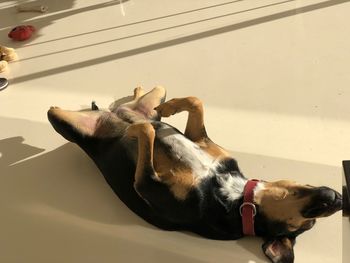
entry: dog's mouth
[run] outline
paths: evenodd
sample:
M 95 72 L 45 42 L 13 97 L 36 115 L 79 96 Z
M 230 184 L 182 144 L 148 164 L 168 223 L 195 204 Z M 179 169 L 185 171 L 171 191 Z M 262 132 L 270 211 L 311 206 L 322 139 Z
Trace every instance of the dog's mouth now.
M 302 216 L 305 218 L 311 218 L 324 217 L 329 216 L 342 209 L 342 198 L 341 194 L 327 187 L 320 187 L 313 190 L 315 191 L 311 201 L 310 205 L 305 208 L 302 212 Z

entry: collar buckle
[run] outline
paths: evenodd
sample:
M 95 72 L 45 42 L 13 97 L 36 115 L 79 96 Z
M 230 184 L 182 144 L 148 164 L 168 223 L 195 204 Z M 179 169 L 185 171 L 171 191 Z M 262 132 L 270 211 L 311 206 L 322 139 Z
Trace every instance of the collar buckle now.
M 241 216 L 243 216 L 243 212 L 242 211 L 245 206 L 249 206 L 252 208 L 253 214 L 253 216 L 254 218 L 257 212 L 255 204 L 254 204 L 250 202 L 243 202 L 240 207 L 239 210 Z

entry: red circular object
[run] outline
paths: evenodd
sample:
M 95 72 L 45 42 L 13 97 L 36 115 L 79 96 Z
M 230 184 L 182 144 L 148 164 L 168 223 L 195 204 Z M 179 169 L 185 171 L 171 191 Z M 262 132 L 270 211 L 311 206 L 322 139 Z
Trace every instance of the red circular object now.
M 35 33 L 35 29 L 33 26 L 29 25 L 21 25 L 23 26 L 18 26 L 14 28 L 9 32 L 8 37 L 14 40 L 19 41 L 23 41 L 29 39 L 32 35 L 34 31 Z

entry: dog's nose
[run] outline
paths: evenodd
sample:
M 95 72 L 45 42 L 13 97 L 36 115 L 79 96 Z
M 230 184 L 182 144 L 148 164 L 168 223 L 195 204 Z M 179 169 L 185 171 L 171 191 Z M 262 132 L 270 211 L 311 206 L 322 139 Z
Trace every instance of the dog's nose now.
M 336 197 L 334 198 L 338 199 L 342 199 L 342 195 L 339 193 L 335 191 Z
M 327 187 L 321 187 L 319 188 L 318 189 L 317 198 L 318 198 L 320 202 L 324 202 L 327 205 L 332 204 L 334 201 L 336 197 L 336 192 L 333 190 Z
M 313 190 L 313 195 L 309 204 L 302 212 L 302 215 L 306 218 L 311 218 L 322 217 L 330 215 L 338 211 L 342 208 L 342 198 L 341 194 L 332 189 L 325 187 L 318 187 Z

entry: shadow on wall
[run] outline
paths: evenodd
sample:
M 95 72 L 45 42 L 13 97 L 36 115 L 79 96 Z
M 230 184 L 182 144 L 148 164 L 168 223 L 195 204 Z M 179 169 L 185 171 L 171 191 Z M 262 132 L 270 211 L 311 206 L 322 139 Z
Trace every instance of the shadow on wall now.
M 78 47 L 66 49 L 63 49 L 59 51 L 47 53 L 23 59 L 19 59 L 18 61 L 26 61 L 42 57 L 58 54 L 91 47 L 124 40 L 143 36 L 147 35 L 166 31 L 191 25 L 202 23 L 208 21 L 214 20 L 225 17 L 236 15 L 247 12 L 266 8 L 291 2 L 296 0 L 287 0 L 280 2 L 261 6 L 239 11 L 233 12 L 226 14 L 203 19 L 184 23 L 147 31 L 139 33 L 116 38 L 114 39 L 110 39 L 96 43 L 86 45 L 82 45 Z M 119 25 L 88 32 L 83 32 L 79 34 L 65 36 L 58 38 L 26 45 L 24 46 L 26 47 L 45 44 L 46 43 L 58 41 L 82 36 L 96 33 L 130 26 L 145 23 L 152 21 L 162 20 L 162 19 L 179 15 L 199 11 L 205 9 L 209 9 L 210 7 L 202 7 L 204 8 L 190 10 L 178 13 L 138 21 L 126 24 Z M 233 3 L 238 2 L 244 0 L 236 0 L 238 1 L 233 1 Z M 215 6 L 210 6 L 215 7 L 219 5 L 214 5 Z
M 37 0 L 33 1 L 16 1 L 19 3 L 27 3 L 31 6 L 38 5 L 47 5 L 49 9 L 47 17 L 41 13 L 35 12 L 28 12 L 18 13 L 15 5 L 8 6 L 0 9 L 0 17 L 3 18 L 0 25 L 0 37 L 7 34 L 12 27 L 23 24 L 31 24 L 35 26 L 38 30 L 42 29 L 47 26 L 48 26 L 56 21 L 72 15 L 73 15 L 114 5 L 119 5 L 130 0 L 112 0 L 97 4 L 75 9 L 72 9 L 75 5 L 76 0 L 45 1 L 43 0 Z M 6 44 L 10 44 L 14 47 L 18 47 L 24 44 L 20 42 L 15 42 L 8 40 Z M 40 32 L 33 36 L 30 40 L 26 41 L 26 43 L 31 42 L 40 36 Z
M 49 8 L 48 12 L 50 13 L 59 12 L 73 8 L 75 4 L 75 0 L 71 0 L 51 1 L 48 2 L 43 0 L 27 1 L 28 0 L 22 1 L 18 0 L 9 5 L 3 6 L 0 10 L 0 17 L 2 17 L 1 26 L 1 32 L 6 29 L 6 30 L 11 26 L 19 25 L 29 20 L 34 21 L 34 19 L 43 15 L 42 13 L 36 12 L 17 12 L 16 4 L 22 4 L 30 6 L 45 5 Z
M 13 79 L 11 83 L 19 83 L 38 78 L 42 78 L 45 77 L 91 66 L 141 54 L 186 43 L 233 31 L 269 22 L 317 10 L 341 4 L 348 2 L 348 0 L 331 0 L 323 2 L 312 4 L 306 6 L 293 9 L 245 21 L 201 32 L 186 36 L 182 36 L 177 38 L 153 44 L 116 53 L 91 59 L 77 63 L 71 64 L 26 75 Z M 72 11 L 77 13 L 83 11 L 80 9 Z M 138 36 L 136 35 L 131 37 Z

